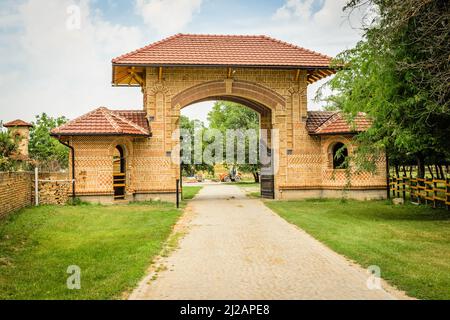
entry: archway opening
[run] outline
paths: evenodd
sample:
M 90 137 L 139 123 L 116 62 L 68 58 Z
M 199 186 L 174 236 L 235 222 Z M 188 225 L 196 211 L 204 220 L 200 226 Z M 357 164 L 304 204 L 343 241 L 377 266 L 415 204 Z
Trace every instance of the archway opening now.
M 256 133 L 258 159 L 256 163 L 250 161 L 250 147 L 246 144 L 245 163 L 229 163 L 226 155 L 223 156 L 223 162 L 208 166 L 203 163 L 199 165 L 189 165 L 182 163 L 180 170 L 185 179 L 196 182 L 208 180 L 220 183 L 237 183 L 241 186 L 250 186 L 258 188 L 252 194 L 259 192 L 264 198 L 274 198 L 274 175 L 267 168 L 271 163 L 262 164 L 259 158 L 260 148 L 266 148 L 265 152 L 270 154 L 270 140 L 272 121 L 272 110 L 255 101 L 235 96 L 212 96 L 193 101 L 187 104 L 181 108 L 181 114 L 180 127 L 185 129 L 187 124 L 191 128 L 195 126 L 200 130 L 217 129 L 223 133 L 225 139 L 225 129 L 234 130 L 240 129 L 244 131 L 254 129 Z M 225 141 L 223 149 L 225 154 L 227 142 Z M 261 129 L 266 129 L 263 135 Z
M 113 176 L 114 200 L 120 200 L 125 199 L 126 181 L 126 160 L 124 150 L 122 146 L 119 145 L 115 147 L 113 157 Z

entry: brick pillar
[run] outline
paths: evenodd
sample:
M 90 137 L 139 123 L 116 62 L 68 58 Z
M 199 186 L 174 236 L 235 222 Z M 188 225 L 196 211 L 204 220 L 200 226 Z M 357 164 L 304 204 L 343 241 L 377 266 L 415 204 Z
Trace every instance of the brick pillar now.
M 275 198 L 280 200 L 281 196 L 279 190 L 279 186 L 286 184 L 287 176 L 287 127 L 286 110 L 282 110 L 282 108 L 277 108 L 275 115 L 272 119 L 272 123 L 273 129 L 278 129 L 278 138 L 272 139 L 272 145 L 278 144 L 278 151 L 275 155 L 278 157 L 277 162 L 277 170 L 275 173 Z

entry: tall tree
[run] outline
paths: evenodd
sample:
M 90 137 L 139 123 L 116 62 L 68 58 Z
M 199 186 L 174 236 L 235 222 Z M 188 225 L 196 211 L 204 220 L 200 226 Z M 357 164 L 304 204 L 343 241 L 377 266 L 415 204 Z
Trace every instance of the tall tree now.
M 342 68 L 328 84 L 335 94 L 328 98 L 330 105 L 348 114 L 350 119 L 364 111 L 373 122 L 372 128 L 356 137 L 360 145 L 355 160 L 363 169 L 373 169 L 374 155 L 385 150 L 396 160 L 414 158 L 419 168 L 419 175 L 424 176 L 425 163 L 437 158 L 444 160 L 450 158 L 450 108 L 449 101 L 450 61 L 449 57 L 450 47 L 450 5 L 448 1 L 432 0 L 351 0 L 344 9 L 349 11 L 369 3 L 377 9 L 378 15 L 365 31 L 364 38 L 355 48 L 343 52 L 335 59 L 336 67 Z

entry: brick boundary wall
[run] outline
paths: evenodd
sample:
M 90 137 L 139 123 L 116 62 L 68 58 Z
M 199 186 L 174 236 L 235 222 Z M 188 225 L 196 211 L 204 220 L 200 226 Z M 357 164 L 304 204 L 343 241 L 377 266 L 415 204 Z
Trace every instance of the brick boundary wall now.
M 0 172 L 0 218 L 5 216 L 9 213 L 31 205 L 32 193 L 32 176 L 30 172 Z
M 35 193 L 34 188 L 34 172 L 0 172 L 0 218 L 4 217 L 8 214 L 34 204 Z M 50 180 L 48 181 L 39 181 L 39 192 L 40 204 L 45 205 L 45 204 L 60 205 L 67 203 L 71 190 L 71 182 L 62 180 L 68 180 L 68 173 L 39 173 L 39 180 Z

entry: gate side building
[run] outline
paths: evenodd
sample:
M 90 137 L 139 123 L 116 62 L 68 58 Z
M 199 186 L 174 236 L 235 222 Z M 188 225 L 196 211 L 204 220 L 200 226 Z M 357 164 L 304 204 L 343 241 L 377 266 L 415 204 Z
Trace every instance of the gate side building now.
M 348 170 L 342 169 L 334 156 L 344 145 L 349 156 L 354 150 L 351 137 L 370 126 L 370 122 L 362 113 L 350 125 L 339 112 L 307 111 L 307 93 L 308 85 L 333 74 L 330 57 L 264 36 L 235 36 L 178 34 L 112 60 L 112 85 L 117 86 L 133 86 L 141 88 L 143 95 L 143 110 L 110 110 L 106 108 L 99 108 L 52 131 L 53 135 L 73 148 L 75 162 L 73 166 L 77 196 L 90 201 L 112 202 L 116 199 L 144 200 L 153 199 L 175 200 L 176 181 L 180 174 L 179 165 L 172 159 L 177 157 L 173 151 L 179 143 L 178 137 L 173 134 L 178 129 L 181 109 L 194 103 L 211 100 L 225 100 L 239 103 L 259 112 L 261 129 L 274 129 L 265 141 L 275 160 L 274 174 L 262 174 L 262 190 L 265 197 L 280 199 L 295 199 L 311 197 L 341 197 L 344 190 L 349 197 L 360 199 L 372 199 L 385 197 L 386 182 L 385 159 L 378 159 L 376 173 L 352 173 L 349 180 Z

